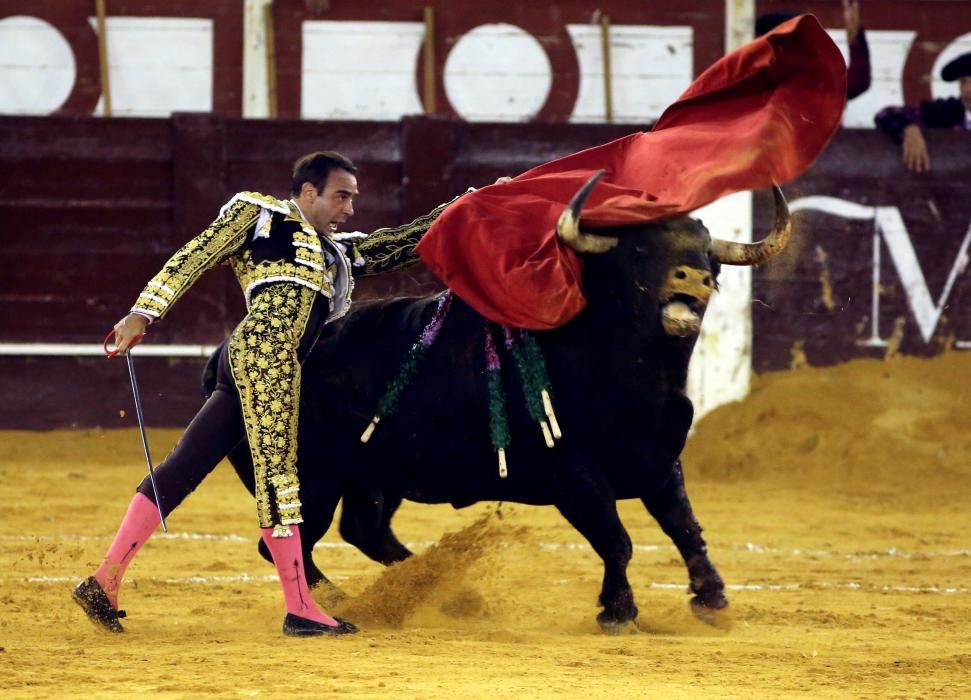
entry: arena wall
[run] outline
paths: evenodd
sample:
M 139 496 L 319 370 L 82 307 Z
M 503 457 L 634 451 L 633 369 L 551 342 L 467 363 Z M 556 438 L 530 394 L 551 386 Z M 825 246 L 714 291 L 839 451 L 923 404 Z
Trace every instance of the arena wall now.
M 750 31 L 755 14 L 792 6 L 775 0 L 636 4 L 607 0 L 595 11 L 580 1 L 483 6 L 473 1 L 352 3 L 344 0 L 220 0 L 202 4 L 178 0 L 107 0 L 107 62 L 115 117 L 105 120 L 93 3 L 53 0 L 0 1 L 0 127 L 0 230 L 2 237 L 0 363 L 9 400 L 0 409 L 2 427 L 131 424 L 131 402 L 122 367 L 95 356 L 99 339 L 170 252 L 205 225 L 225 199 L 240 188 L 279 192 L 295 155 L 322 147 L 339 147 L 361 164 L 362 193 L 353 225 L 364 230 L 403 221 L 472 186 L 647 126 L 699 72 Z M 967 279 L 969 208 L 961 202 L 970 146 L 966 134 L 930 134 L 934 172 L 920 177 L 903 172 L 897 148 L 872 129 L 872 115 L 882 106 L 953 94 L 956 86 L 936 80 L 941 64 L 971 47 L 971 17 L 956 2 L 866 0 L 862 14 L 872 52 L 873 85 L 847 107 L 843 131 L 813 169 L 786 189 L 798 217 L 793 249 L 763 270 L 725 269 L 688 379 L 700 412 L 745 395 L 750 372 L 898 353 L 931 354 L 970 344 Z M 153 333 L 152 344 L 168 351 L 139 361 L 150 423 L 179 426 L 196 408 L 200 356 L 230 330 L 243 311 L 234 280 L 220 271 L 205 278 Z M 771 219 L 767 194 L 730 197 L 699 212 L 717 236 L 742 239 L 765 232 Z M 430 274 L 420 269 L 360 285 L 358 297 L 437 289 Z M 799 6 L 816 14 L 845 52 L 841 2 L 809 0 Z M 602 19 L 608 17 L 613 123 L 607 124 Z M 433 9 L 432 81 L 425 81 L 425 9 Z M 267 27 L 273 27 L 276 50 L 268 61 Z M 279 119 L 263 120 L 269 113 L 272 84 Z
M 801 364 L 830 365 L 856 357 L 885 357 L 900 353 L 925 356 L 952 349 L 971 350 L 971 276 L 968 271 L 971 236 L 971 205 L 966 194 L 967 170 L 971 161 L 971 139 L 967 132 L 925 130 L 933 169 L 922 175 L 905 171 L 900 162 L 900 149 L 874 131 L 843 130 L 809 171 L 785 188 L 796 220 L 792 246 L 779 257 L 753 274 L 753 366 L 758 371 L 781 369 Z M 761 192 L 755 196 L 755 230 L 769 225 L 771 202 Z
M 271 0 L 215 0 L 203 4 L 186 0 L 106 0 L 106 47 L 114 116 L 162 116 L 181 111 L 214 111 L 229 116 L 388 121 L 426 112 L 476 121 L 549 121 L 598 122 L 606 120 L 603 18 L 609 18 L 608 35 L 612 120 L 639 125 L 652 121 L 703 69 L 752 32 L 752 19 L 760 13 L 796 7 L 815 14 L 846 54 L 841 1 L 744 0 L 632 3 L 621 0 L 604 0 L 593 6 L 579 0 L 492 5 L 474 0 L 431 1 Z M 0 0 L 0 85 L 0 114 L 104 115 L 94 3 L 83 0 Z M 861 13 L 870 46 L 873 78 L 870 89 L 848 105 L 844 126 L 872 129 L 872 116 L 883 106 L 955 94 L 955 86 L 939 80 L 939 69 L 955 55 L 971 49 L 971 16 L 964 2 L 949 0 L 864 0 Z M 426 7 L 432 10 L 430 54 L 424 50 Z M 273 49 L 267 58 L 267 27 L 272 27 Z M 425 83 L 426 55 L 433 67 Z M 269 93 L 274 94 L 275 112 L 270 112 Z
M 292 155 L 335 142 L 361 165 L 362 193 L 354 223 L 363 230 L 404 221 L 467 189 L 628 132 L 620 125 L 474 124 L 454 119 L 418 117 L 397 122 L 325 122 L 228 119 L 209 114 L 180 114 L 168 119 L 125 119 L 9 117 L 0 119 L 0 221 L 4 238 L 0 301 L 5 314 L 0 339 L 3 347 L 76 344 L 93 347 L 173 250 L 204 227 L 225 200 L 240 188 L 277 192 L 288 179 Z M 753 273 L 752 336 L 728 337 L 746 323 L 743 307 L 710 314 L 699 353 L 726 342 L 742 344 L 737 353 L 761 372 L 806 362 L 822 366 L 860 356 L 934 353 L 971 347 L 971 286 L 967 274 L 971 205 L 961 192 L 971 147 L 965 133 L 928 134 L 935 170 L 921 177 L 903 172 L 897 148 L 878 133 L 844 129 L 810 172 L 785 188 L 797 218 L 794 242 L 783 256 Z M 44 357 L 29 349 L 0 356 L 9 400 L 0 411 L 0 426 L 115 425 L 130 405 L 122 365 L 86 355 Z M 152 344 L 207 347 L 224 337 L 242 314 L 240 294 L 227 270 L 208 274 L 152 333 Z M 195 410 L 201 358 L 144 358 L 143 383 L 151 405 L 150 419 L 162 425 L 179 424 Z M 730 236 L 733 229 L 763 235 L 774 216 L 768 193 L 756 193 L 749 226 L 745 202 L 700 213 L 717 235 Z M 359 297 L 433 290 L 437 281 L 421 269 L 362 283 Z M 722 286 L 731 289 L 747 282 L 748 269 L 723 272 Z M 695 379 L 699 393 L 707 382 Z

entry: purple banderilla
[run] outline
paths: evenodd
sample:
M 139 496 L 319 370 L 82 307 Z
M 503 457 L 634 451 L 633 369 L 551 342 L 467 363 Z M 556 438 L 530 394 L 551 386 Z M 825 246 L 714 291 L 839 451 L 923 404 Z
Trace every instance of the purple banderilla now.
M 382 418 L 391 414 L 396 410 L 401 395 L 411 382 L 420 361 L 429 347 L 433 344 L 439 333 L 450 308 L 452 297 L 452 290 L 446 290 L 439 298 L 437 306 L 432 318 L 422 331 L 417 342 L 412 345 L 396 376 L 389 384 L 378 404 L 376 413 L 363 433 L 360 439 L 362 443 L 368 442 L 378 424 Z

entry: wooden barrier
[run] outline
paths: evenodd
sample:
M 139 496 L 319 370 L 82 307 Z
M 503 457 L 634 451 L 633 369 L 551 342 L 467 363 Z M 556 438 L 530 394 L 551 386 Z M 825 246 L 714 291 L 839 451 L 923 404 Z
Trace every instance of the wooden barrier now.
M 467 189 L 631 132 L 631 125 L 582 124 L 473 124 L 443 117 L 416 117 L 397 122 L 339 122 L 242 120 L 207 114 L 178 114 L 169 119 L 121 119 L 20 117 L 0 118 L 0 232 L 4 244 L 0 292 L 0 343 L 98 343 L 172 251 L 208 224 L 232 193 L 246 188 L 286 196 L 293 159 L 318 148 L 337 148 L 360 164 L 361 194 L 352 226 L 364 230 L 400 223 Z M 966 273 L 971 206 L 960 190 L 971 155 L 971 140 L 966 133 L 928 133 L 934 170 L 921 177 L 903 171 L 898 148 L 874 131 L 843 131 L 809 173 L 785 188 L 790 201 L 801 205 L 791 250 L 753 274 L 753 360 L 756 370 L 781 369 L 804 360 L 817 365 L 889 353 L 928 354 L 971 346 L 971 284 Z M 94 358 L 0 356 L 6 394 L 18 400 L 0 403 L 0 428 L 131 424 L 118 413 L 132 409 L 123 366 Z M 226 336 L 244 312 L 238 286 L 226 269 L 208 273 L 152 332 L 152 343 L 213 345 Z M 140 370 L 148 418 L 154 425 L 181 425 L 199 405 L 198 378 L 202 362 L 192 358 L 145 359 Z M 438 283 L 419 267 L 405 274 L 362 281 L 357 298 L 434 289 Z M 756 235 L 762 235 L 772 221 L 771 196 L 756 193 L 754 212 Z
M 905 171 L 900 161 L 900 149 L 879 132 L 846 129 L 838 134 L 814 166 L 784 190 L 797 209 L 792 243 L 780 257 L 753 274 L 753 366 L 756 371 L 782 369 L 803 363 L 827 365 L 858 357 L 884 357 L 899 352 L 912 355 L 932 355 L 949 348 L 971 349 L 971 277 L 967 260 L 971 241 L 971 204 L 966 193 L 967 172 L 971 159 L 971 134 L 946 130 L 925 130 L 932 162 L 932 172 L 920 175 Z M 772 214 L 771 196 L 760 192 L 755 199 L 756 232 L 768 230 Z

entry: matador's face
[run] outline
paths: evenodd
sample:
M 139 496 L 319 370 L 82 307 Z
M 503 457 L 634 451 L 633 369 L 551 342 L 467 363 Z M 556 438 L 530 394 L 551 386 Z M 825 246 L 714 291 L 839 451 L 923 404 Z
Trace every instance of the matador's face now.
M 327 181 L 319 194 L 310 183 L 304 183 L 300 199 L 301 209 L 313 227 L 320 233 L 326 234 L 331 232 L 353 215 L 353 199 L 358 193 L 357 181 L 355 175 L 343 169 L 335 168 L 330 171 Z

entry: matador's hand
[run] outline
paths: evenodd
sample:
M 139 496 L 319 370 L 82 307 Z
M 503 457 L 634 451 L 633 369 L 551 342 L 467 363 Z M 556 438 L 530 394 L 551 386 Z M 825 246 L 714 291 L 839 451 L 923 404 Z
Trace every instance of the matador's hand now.
M 148 320 L 145 316 L 135 313 L 130 313 L 114 325 L 115 339 L 115 344 L 117 351 L 121 353 L 125 352 L 138 343 L 145 334 L 148 324 Z

